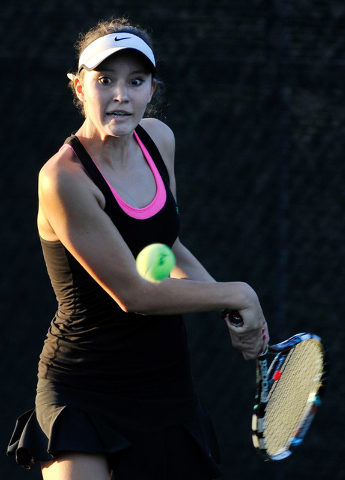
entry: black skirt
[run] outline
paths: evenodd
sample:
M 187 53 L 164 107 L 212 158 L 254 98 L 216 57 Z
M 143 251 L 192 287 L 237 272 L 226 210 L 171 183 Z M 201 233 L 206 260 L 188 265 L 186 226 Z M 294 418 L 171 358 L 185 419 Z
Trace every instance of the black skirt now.
M 194 478 L 201 480 L 211 480 L 219 477 L 222 473 L 218 466 L 220 459 L 217 441 L 209 416 L 197 400 L 191 405 L 179 404 L 175 401 L 170 404 L 169 400 L 153 400 L 119 397 L 109 393 L 89 391 L 68 387 L 59 383 L 40 379 L 38 383 L 35 409 L 27 412 L 18 418 L 8 449 L 8 455 L 14 455 L 17 462 L 25 468 L 29 468 L 36 462 L 52 460 L 64 452 L 104 453 L 108 458 L 117 480 L 190 480 Z

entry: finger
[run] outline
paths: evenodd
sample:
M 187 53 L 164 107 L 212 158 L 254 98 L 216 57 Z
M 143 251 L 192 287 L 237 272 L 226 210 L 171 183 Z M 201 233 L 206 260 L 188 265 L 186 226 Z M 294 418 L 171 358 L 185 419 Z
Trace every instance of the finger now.
M 242 354 L 243 358 L 247 361 L 251 360 L 255 360 L 256 359 L 258 355 L 255 353 L 242 352 Z
M 239 337 L 235 335 L 232 336 L 232 341 L 233 347 L 239 350 L 247 356 L 251 358 L 256 358 L 265 348 L 265 344 L 262 339 L 261 334 L 259 335 L 248 337 L 249 336 L 243 337 Z
M 266 349 L 268 345 L 270 337 L 269 336 L 268 327 L 267 329 L 267 324 L 266 321 L 262 329 L 262 339 L 263 343 L 262 350 L 263 353 Z

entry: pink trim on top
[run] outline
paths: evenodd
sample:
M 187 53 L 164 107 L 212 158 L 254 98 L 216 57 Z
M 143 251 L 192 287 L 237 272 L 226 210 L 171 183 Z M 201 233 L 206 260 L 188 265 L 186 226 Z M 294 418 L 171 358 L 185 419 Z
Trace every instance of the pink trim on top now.
M 69 144 L 64 144 L 60 147 L 59 152 L 64 148 L 66 147 L 70 148 L 70 151 L 71 149 L 76 156 L 77 156 L 76 152 L 75 151 L 71 145 Z
M 134 132 L 135 137 L 150 167 L 155 179 L 156 185 L 156 193 L 154 198 L 150 204 L 142 208 L 136 208 L 126 203 L 120 196 L 103 175 L 102 172 L 100 172 L 107 183 L 120 207 L 128 215 L 136 219 L 143 220 L 151 217 L 158 213 L 163 207 L 166 201 L 166 190 L 162 179 L 157 168 L 148 151 L 140 139 L 135 131 Z M 68 144 L 64 144 L 59 151 L 66 146 L 68 147 L 76 154 L 72 146 Z M 98 165 L 94 162 L 98 169 L 99 169 Z

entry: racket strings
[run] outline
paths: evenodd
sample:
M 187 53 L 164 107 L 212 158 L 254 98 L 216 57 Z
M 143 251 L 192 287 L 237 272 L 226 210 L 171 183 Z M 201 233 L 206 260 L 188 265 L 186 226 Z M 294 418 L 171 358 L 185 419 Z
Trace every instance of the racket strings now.
M 300 425 L 302 420 L 308 411 L 321 385 L 323 370 L 323 354 L 322 347 L 319 341 L 314 339 L 309 339 L 298 344 L 289 352 L 281 369 L 281 376 L 279 380 L 275 382 L 268 396 L 265 417 L 265 436 L 267 452 L 269 455 L 273 455 L 289 447 Z

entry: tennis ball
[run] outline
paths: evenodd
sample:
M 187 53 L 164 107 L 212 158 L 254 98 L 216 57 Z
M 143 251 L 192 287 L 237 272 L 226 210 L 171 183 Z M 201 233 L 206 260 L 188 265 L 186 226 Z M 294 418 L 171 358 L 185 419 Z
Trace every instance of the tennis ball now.
M 168 246 L 159 243 L 155 243 L 147 246 L 141 251 L 137 257 L 136 262 L 137 270 L 140 276 L 149 281 L 154 283 L 158 283 L 168 276 L 175 265 L 176 261 L 174 254 Z

